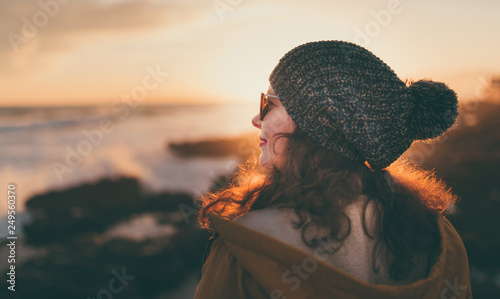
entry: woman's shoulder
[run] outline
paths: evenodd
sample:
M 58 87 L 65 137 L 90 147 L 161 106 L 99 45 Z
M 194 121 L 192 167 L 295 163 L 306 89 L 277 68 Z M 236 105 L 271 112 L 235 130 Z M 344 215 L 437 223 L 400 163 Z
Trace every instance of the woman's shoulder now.
M 278 207 L 267 207 L 267 208 L 256 210 L 251 211 L 243 215 L 238 217 L 233 220 L 235 222 L 256 230 L 261 231 L 273 231 L 273 228 L 277 228 L 284 225 L 289 226 L 294 218 L 293 215 L 295 215 L 294 211 L 290 209 L 278 209 Z
M 299 220 L 293 209 L 284 208 L 278 209 L 278 207 L 267 207 L 267 208 L 251 211 L 234 219 L 233 221 L 282 241 L 300 248 L 304 247 L 301 236 L 301 230 L 294 227 L 293 223 Z

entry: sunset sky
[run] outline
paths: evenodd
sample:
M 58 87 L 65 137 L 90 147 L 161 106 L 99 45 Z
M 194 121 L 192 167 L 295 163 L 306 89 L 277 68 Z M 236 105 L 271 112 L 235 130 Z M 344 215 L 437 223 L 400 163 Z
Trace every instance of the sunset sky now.
M 489 0 L 421 0 L 345 1 L 243 0 L 24 0 L 0 0 L 0 106 L 109 105 L 114 101 L 140 97 L 140 104 L 200 104 L 257 101 L 260 92 L 267 90 L 269 74 L 280 58 L 290 49 L 307 41 L 337 39 L 351 41 L 365 46 L 392 67 L 400 77 L 429 78 L 448 83 L 464 99 L 476 95 L 480 83 L 500 73 L 500 1 Z

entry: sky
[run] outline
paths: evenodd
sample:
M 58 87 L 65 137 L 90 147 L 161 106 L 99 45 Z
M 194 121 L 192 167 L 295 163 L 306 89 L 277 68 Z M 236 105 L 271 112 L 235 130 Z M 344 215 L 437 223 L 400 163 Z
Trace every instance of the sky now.
M 282 56 L 294 47 L 307 42 L 319 40 L 345 40 L 362 45 L 386 62 L 400 78 L 428 78 L 446 83 L 456 91 L 462 100 L 477 96 L 482 84 L 500 74 L 500 1 L 488 0 L 372 0 L 356 1 L 234 0 L 0 0 L 0 106 L 45 106 L 110 105 L 117 101 L 129 101 L 146 105 L 163 104 L 199 104 L 257 102 L 261 91 L 267 91 L 269 74 Z

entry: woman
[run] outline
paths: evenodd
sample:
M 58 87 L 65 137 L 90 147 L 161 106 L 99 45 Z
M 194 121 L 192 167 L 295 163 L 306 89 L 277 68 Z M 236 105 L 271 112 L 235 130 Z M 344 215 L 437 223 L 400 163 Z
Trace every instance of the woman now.
M 472 298 L 467 256 L 462 241 L 452 226 L 442 215 L 457 199 L 444 184 L 429 173 L 400 158 L 414 141 L 438 137 L 454 124 L 457 116 L 457 95 L 444 84 L 427 80 L 403 83 L 384 62 L 362 47 L 344 41 L 318 41 L 301 45 L 284 54 L 270 76 L 270 86 L 266 94 L 261 94 L 261 111 L 252 120 L 253 125 L 260 129 L 261 153 L 258 164 L 251 161 L 241 169 L 228 187 L 202 198 L 199 218 L 201 225 L 214 231 L 195 298 Z

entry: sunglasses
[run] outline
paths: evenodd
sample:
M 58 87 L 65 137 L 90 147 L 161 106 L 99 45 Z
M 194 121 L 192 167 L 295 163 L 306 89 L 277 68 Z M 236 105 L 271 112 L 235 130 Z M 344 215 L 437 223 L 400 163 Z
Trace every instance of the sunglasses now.
M 269 99 L 270 97 L 274 98 L 279 99 L 279 97 L 274 95 L 270 95 L 262 93 L 261 92 L 260 105 L 260 120 L 262 121 L 269 111 Z

